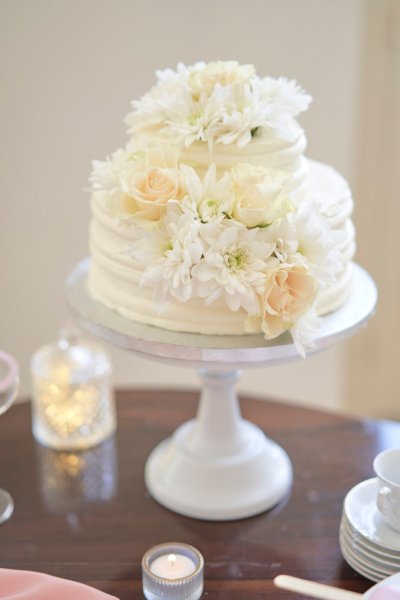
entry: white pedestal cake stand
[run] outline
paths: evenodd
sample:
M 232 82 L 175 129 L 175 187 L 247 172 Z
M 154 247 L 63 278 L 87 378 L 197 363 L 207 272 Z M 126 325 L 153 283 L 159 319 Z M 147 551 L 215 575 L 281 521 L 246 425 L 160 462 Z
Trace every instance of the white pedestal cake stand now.
M 292 481 L 292 467 L 286 452 L 253 424 L 242 419 L 235 387 L 240 369 L 280 364 L 300 357 L 289 336 L 282 336 L 272 342 L 265 341 L 261 335 L 231 336 L 209 336 L 173 332 L 131 321 L 93 300 L 88 292 L 86 283 L 88 264 L 87 259 L 78 264 L 67 280 L 67 298 L 81 325 L 93 334 L 140 356 L 176 365 L 200 369 L 202 388 L 197 417 L 179 427 L 171 437 L 158 445 L 151 453 L 146 463 L 145 478 L 148 490 L 159 503 L 178 513 L 199 519 L 228 520 L 243 518 L 262 512 L 274 506 L 289 492 Z M 353 290 L 350 299 L 341 309 L 324 318 L 315 341 L 315 352 L 328 347 L 350 336 L 363 326 L 374 311 L 377 297 L 376 287 L 368 274 L 355 264 Z

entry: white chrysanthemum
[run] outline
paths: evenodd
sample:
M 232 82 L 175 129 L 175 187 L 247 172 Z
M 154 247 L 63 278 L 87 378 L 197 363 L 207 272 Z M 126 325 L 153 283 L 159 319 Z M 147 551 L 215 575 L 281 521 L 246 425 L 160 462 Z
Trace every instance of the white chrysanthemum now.
M 178 84 L 182 85 L 188 79 L 190 72 L 188 67 L 182 63 L 178 63 L 176 72 L 170 68 L 162 70 L 160 69 L 156 71 L 157 84 L 165 87 L 169 85 L 172 87 Z M 205 66 L 204 63 L 197 63 L 200 66 L 198 67 Z
M 276 130 L 284 139 L 294 139 L 302 131 L 295 119 L 300 113 L 307 110 L 312 100 L 311 96 L 305 93 L 295 80 L 289 80 L 283 77 L 276 79 L 269 77 L 265 77 L 259 81 L 260 94 L 263 104 L 267 105 L 269 110 L 267 126 Z
M 185 302 L 193 296 L 193 283 L 191 273 L 193 266 L 198 264 L 203 253 L 203 242 L 199 235 L 199 224 L 190 212 L 183 212 L 179 204 L 173 202 L 168 205 L 165 217 L 160 221 L 157 228 L 152 230 L 138 230 L 137 240 L 131 245 L 130 252 L 132 258 L 144 268 L 139 285 L 152 288 L 154 299 L 160 312 L 164 310 L 170 296 L 180 301 Z
M 302 206 L 301 208 L 288 214 L 285 218 L 267 228 L 266 233 L 269 240 L 276 244 L 275 254 L 281 262 L 293 264 L 303 264 L 309 269 L 318 282 L 320 288 L 335 282 L 335 275 L 340 271 L 342 267 L 339 253 L 336 246 L 337 242 L 336 236 L 328 227 L 324 219 L 317 215 L 308 206 Z
M 93 169 L 91 174 L 89 180 L 92 185 L 92 190 L 108 190 L 112 191 L 119 188 L 120 178 L 120 171 L 127 159 L 127 152 L 122 149 L 118 149 L 109 157 L 107 157 L 105 161 L 98 161 L 96 160 L 92 162 Z
M 259 230 L 249 230 L 241 224 L 232 220 L 225 220 L 202 225 L 200 232 L 204 241 L 205 249 L 204 256 L 199 264 L 193 268 L 192 274 L 196 282 L 196 292 L 198 296 L 206 299 L 207 306 L 222 296 L 231 311 L 236 311 L 242 307 L 251 315 L 260 314 L 260 307 L 258 295 L 263 288 L 265 277 L 264 273 L 268 266 L 274 248 L 273 244 L 264 241 L 264 237 L 259 234 Z
M 342 268 L 342 261 L 337 245 L 339 237 L 328 226 L 325 220 L 314 212 L 313 208 L 302 205 L 302 208 L 295 212 L 292 217 L 293 224 L 296 230 L 297 237 L 299 244 L 299 250 L 311 266 L 312 272 L 322 287 L 331 284 L 335 282 L 335 277 Z
M 165 114 L 166 118 L 166 124 L 161 128 L 161 133 L 171 138 L 175 138 L 181 143 L 188 147 L 194 142 L 199 141 L 208 142 L 211 148 L 214 140 L 211 133 L 219 122 L 224 110 L 224 94 L 215 92 L 209 97 L 205 94 L 201 94 L 197 101 L 190 97 L 183 101 L 180 97 L 178 103 L 171 102 L 166 108 Z
M 134 214 L 137 209 L 135 202 L 125 192 L 121 180 L 121 175 L 123 171 L 129 163 L 130 153 L 123 149 L 119 149 L 104 161 L 93 161 L 93 169 L 89 181 L 92 183 L 92 192 L 102 192 L 105 204 L 110 213 L 114 216 L 120 218 Z
M 216 122 L 210 132 L 217 143 L 221 143 L 225 145 L 236 143 L 238 147 L 242 147 L 249 143 L 252 137 L 253 133 L 257 128 L 268 124 L 267 116 L 269 112 L 268 106 L 261 102 L 258 88 L 248 84 L 246 85 L 236 85 L 229 88 L 223 88 L 224 94 L 224 102 L 225 110 L 218 122 Z M 214 94 L 222 93 L 220 88 L 216 87 Z
M 230 175 L 226 173 L 218 181 L 216 167 L 214 163 L 210 165 L 202 180 L 195 171 L 190 167 L 183 165 L 181 167 L 189 200 L 196 206 L 197 213 L 199 218 L 203 223 L 207 223 L 215 219 L 222 218 L 231 211 L 232 204 L 231 181 Z
M 260 81 L 261 96 L 269 105 L 274 112 L 285 112 L 294 117 L 307 110 L 312 100 L 311 96 L 304 92 L 295 80 L 289 80 L 283 77 L 276 79 L 269 77 L 263 77 Z

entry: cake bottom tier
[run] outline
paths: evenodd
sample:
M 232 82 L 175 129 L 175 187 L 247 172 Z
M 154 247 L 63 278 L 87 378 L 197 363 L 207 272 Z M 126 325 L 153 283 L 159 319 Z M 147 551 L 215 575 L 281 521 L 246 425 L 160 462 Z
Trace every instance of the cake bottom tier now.
M 139 286 L 143 268 L 135 264 L 126 250 L 133 238 L 133 232 L 128 228 L 120 227 L 105 209 L 100 195 L 92 199 L 92 208 L 93 216 L 90 233 L 90 247 L 91 259 L 88 278 L 88 289 L 93 298 L 127 318 L 137 322 L 175 331 L 215 335 L 239 335 L 258 332 L 253 330 L 249 332 L 246 326 L 247 313 L 242 309 L 232 313 L 222 298 L 207 307 L 203 299 L 194 298 L 184 303 L 172 298 L 162 313 L 153 299 L 153 289 Z M 330 167 L 314 161 L 309 161 L 310 167 L 308 190 L 309 202 L 315 195 L 315 210 L 325 216 L 331 228 L 341 232 L 343 240 L 338 249 L 341 255 L 343 267 L 334 284 L 319 293 L 316 304 L 317 313 L 322 316 L 335 310 L 342 306 L 351 293 L 352 271 L 352 259 L 355 251 L 354 228 L 350 218 L 352 207 L 351 194 L 344 179 Z
M 223 301 L 216 302 L 210 306 L 205 306 L 204 301 L 199 299 L 193 299 L 185 303 L 172 299 L 164 311 L 159 315 L 150 290 L 121 278 L 106 269 L 92 257 L 88 279 L 88 285 L 89 291 L 93 298 L 125 317 L 143 324 L 147 324 L 175 331 L 214 335 L 242 335 L 248 333 L 245 326 L 247 314 L 242 308 L 236 312 L 230 311 Z M 350 263 L 337 283 L 320 294 L 317 305 L 317 313 L 322 316 L 337 309 L 345 303 L 351 293 L 352 267 Z

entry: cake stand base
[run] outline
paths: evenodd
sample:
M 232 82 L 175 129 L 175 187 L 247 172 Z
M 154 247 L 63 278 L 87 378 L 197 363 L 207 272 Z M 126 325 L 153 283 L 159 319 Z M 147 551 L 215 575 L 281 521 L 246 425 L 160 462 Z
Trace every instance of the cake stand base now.
M 280 446 L 268 439 L 257 426 L 241 418 L 239 404 L 234 388 L 239 371 L 217 371 L 201 370 L 203 383 L 197 419 L 185 423 L 178 428 L 172 437 L 159 444 L 151 453 L 146 463 L 145 474 L 146 485 L 151 495 L 161 504 L 181 514 L 194 518 L 223 521 L 248 517 L 271 508 L 287 495 L 292 483 L 292 468 L 288 456 Z

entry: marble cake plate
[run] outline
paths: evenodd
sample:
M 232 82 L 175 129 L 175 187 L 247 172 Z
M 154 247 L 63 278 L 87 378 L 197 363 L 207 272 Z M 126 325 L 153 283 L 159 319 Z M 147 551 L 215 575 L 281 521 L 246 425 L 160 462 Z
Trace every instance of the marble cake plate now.
M 292 482 L 292 469 L 290 459 L 282 448 L 270 439 L 256 426 L 241 417 L 239 404 L 234 385 L 242 368 L 261 367 L 285 363 L 300 357 L 289 335 L 283 335 L 269 343 L 260 335 L 226 336 L 201 335 L 175 332 L 137 323 L 125 318 L 92 299 L 87 289 L 87 275 L 89 260 L 85 259 L 77 265 L 65 282 L 68 302 L 79 322 L 86 330 L 116 346 L 148 359 L 199 369 L 202 382 L 202 388 L 197 417 L 179 427 L 172 436 L 158 445 L 151 453 L 146 463 L 145 478 L 148 490 L 159 503 L 178 513 L 195 518 L 211 520 L 232 520 L 251 516 L 272 508 L 289 493 Z M 352 294 L 342 308 L 321 319 L 321 326 L 316 336 L 313 353 L 327 348 L 352 335 L 365 325 L 374 312 L 377 299 L 376 286 L 367 272 L 355 263 Z

